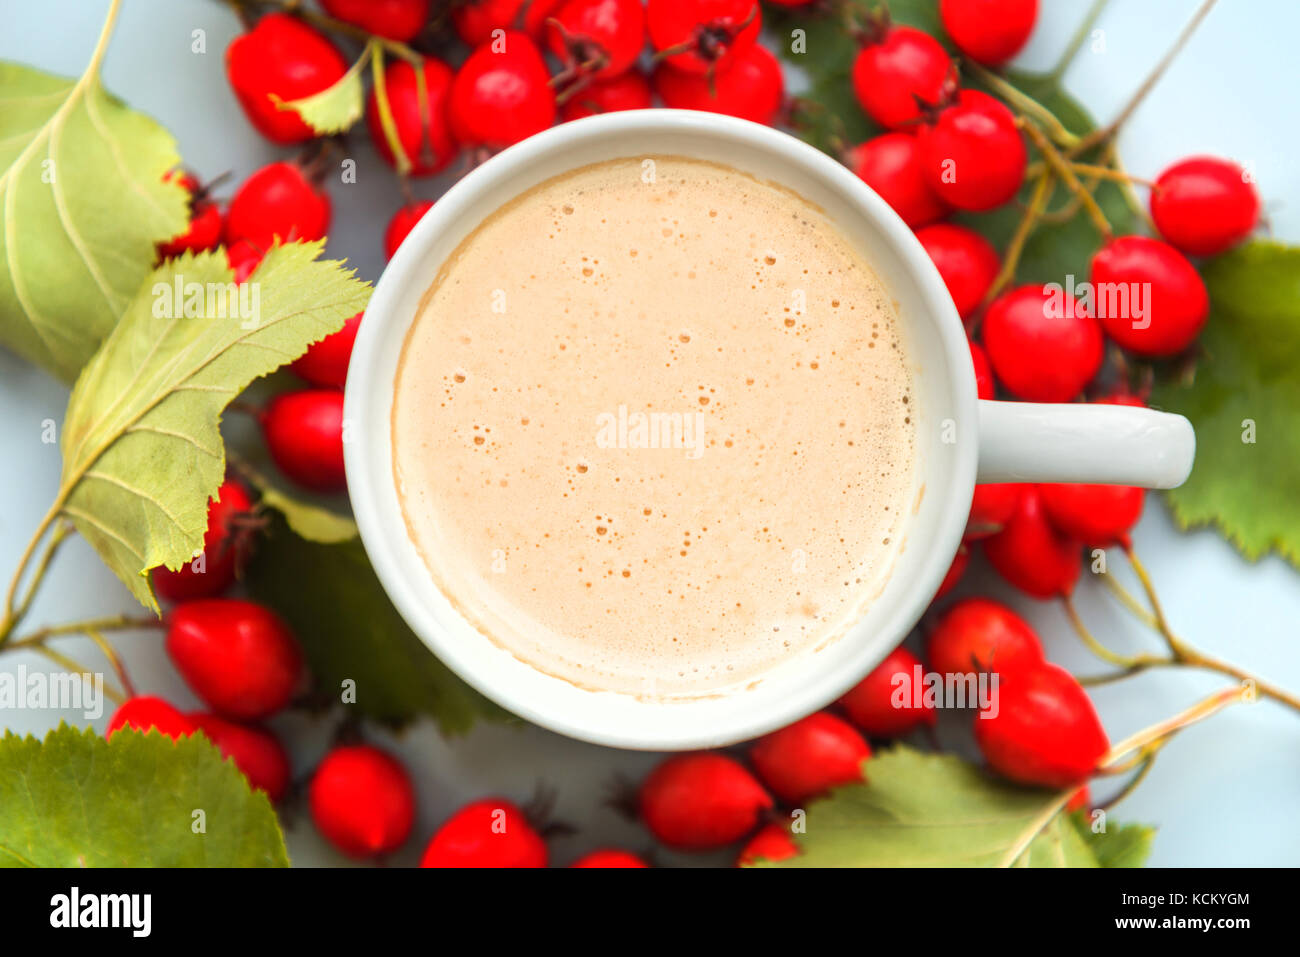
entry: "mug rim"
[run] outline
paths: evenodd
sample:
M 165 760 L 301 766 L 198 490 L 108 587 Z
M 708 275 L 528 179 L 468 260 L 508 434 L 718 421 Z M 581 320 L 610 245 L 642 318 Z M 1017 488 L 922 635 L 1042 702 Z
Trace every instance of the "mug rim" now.
M 853 200 L 856 214 L 870 221 L 911 273 L 943 352 L 955 415 L 973 435 L 977 420 L 975 381 L 964 328 L 939 273 L 910 228 L 873 190 L 842 164 L 808 144 L 774 128 L 723 115 L 659 108 L 594 115 L 547 129 L 495 155 L 454 184 L 417 223 L 382 274 L 373 293 L 355 343 L 345 388 L 344 423 L 368 421 L 377 402 L 383 405 L 383 421 L 390 422 L 396 383 L 377 381 L 377 352 L 383 336 L 405 336 L 415 317 L 398 315 L 399 301 L 419 279 L 428 251 L 464 210 L 546 155 L 605 140 L 617 145 L 621 135 L 685 133 L 735 141 L 746 148 L 770 153 Z M 836 700 L 907 637 L 939 587 L 960 544 L 975 483 L 977 442 L 971 438 L 955 443 L 943 500 L 928 507 L 944 510 L 929 541 L 908 546 L 930 548 L 913 580 L 898 588 L 892 571 L 884 595 L 893 585 L 895 606 L 887 619 L 888 641 L 861 637 L 844 676 L 815 668 L 793 695 L 759 704 L 748 691 L 721 693 L 730 700 L 749 693 L 752 698 L 728 714 L 721 726 L 670 731 L 650 721 L 635 729 L 600 724 L 533 701 L 505 678 L 480 666 L 441 629 L 432 610 L 407 585 L 402 571 L 410 564 L 394 544 L 379 502 L 385 480 L 396 497 L 391 456 L 376 465 L 366 439 L 344 442 L 347 482 L 360 537 L 378 579 L 404 621 L 437 658 L 469 685 L 510 712 L 544 728 L 594 744 L 637 750 L 686 750 L 718 746 L 752 738 L 784 726 Z M 693 700 L 644 701 L 651 710 L 690 707 Z M 855 641 L 852 628 L 834 644 Z M 594 696 L 633 697 L 612 692 L 585 692 Z M 553 682 L 569 683 L 527 666 Z M 517 194 L 502 195 L 497 209 Z M 933 499 L 939 491 L 927 488 L 925 498 Z

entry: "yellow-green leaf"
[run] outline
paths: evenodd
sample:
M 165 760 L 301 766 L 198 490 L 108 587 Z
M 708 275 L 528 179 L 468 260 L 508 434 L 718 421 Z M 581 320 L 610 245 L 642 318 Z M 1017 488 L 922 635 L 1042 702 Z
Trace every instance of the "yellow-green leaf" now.
M 371 48 L 367 47 L 350 69 L 336 82 L 322 91 L 300 99 L 285 101 L 273 95 L 272 99 L 280 110 L 296 112 L 318 135 L 330 135 L 344 132 L 356 123 L 363 113 L 363 88 L 361 73 L 371 53 Z
M 339 263 L 317 260 L 323 243 L 274 246 L 250 279 L 237 288 L 222 253 L 188 254 L 161 266 L 139 292 L 124 317 L 82 373 L 71 396 L 63 429 L 63 471 L 58 506 L 146 608 L 157 609 L 145 572 L 159 565 L 177 569 L 202 547 L 208 500 L 223 479 L 226 458 L 219 428 L 222 409 L 252 381 L 301 355 L 309 344 L 333 332 L 364 307 L 370 289 Z
M 305 540 L 326 544 L 334 544 L 350 541 L 358 536 L 358 528 L 353 518 L 300 494 L 289 492 L 279 486 L 268 476 L 243 458 L 236 460 L 232 453 L 232 461 L 239 473 L 260 492 L 260 504 L 281 514 L 294 534 Z
M 151 119 L 133 111 L 103 89 L 98 69 L 112 23 L 107 26 L 85 75 L 74 81 L 9 63 L 0 63 L 0 343 L 70 383 L 119 319 L 156 260 L 155 244 L 183 232 L 187 219 L 185 192 L 179 185 L 161 178 L 180 161 L 171 135 Z
M 251 790 L 242 773 L 200 734 L 174 741 L 156 732 L 120 731 L 109 742 L 93 732 L 61 725 L 42 740 L 7 732 L 0 740 L 0 867 L 285 867 L 290 862 L 274 810 L 263 792 Z

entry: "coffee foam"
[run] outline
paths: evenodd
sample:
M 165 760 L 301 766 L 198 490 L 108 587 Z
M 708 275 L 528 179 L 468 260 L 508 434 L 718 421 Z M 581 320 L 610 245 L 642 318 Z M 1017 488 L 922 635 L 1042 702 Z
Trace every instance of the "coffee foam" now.
M 586 687 L 657 697 L 709 695 L 755 679 L 780 661 L 831 640 L 860 618 L 883 586 L 899 551 L 914 491 L 915 428 L 907 360 L 886 290 L 852 244 L 814 207 L 789 191 L 726 167 L 674 157 L 653 157 L 653 183 L 641 158 L 598 163 L 541 184 L 493 214 L 450 256 L 430 288 L 407 338 L 397 376 L 392 424 L 395 474 L 408 530 L 438 586 L 483 633 L 533 667 Z

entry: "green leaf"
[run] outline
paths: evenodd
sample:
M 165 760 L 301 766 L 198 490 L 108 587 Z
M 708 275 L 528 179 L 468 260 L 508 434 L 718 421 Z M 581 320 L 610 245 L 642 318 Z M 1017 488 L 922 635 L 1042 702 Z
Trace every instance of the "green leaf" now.
M 346 73 L 335 83 L 323 90 L 304 98 L 288 101 L 271 94 L 271 98 L 279 110 L 295 112 L 319 135 L 330 135 L 345 132 L 359 120 L 363 112 L 363 87 L 361 72 L 371 54 L 371 47 L 367 46 L 364 52 Z
M 231 459 L 239 473 L 259 491 L 261 504 L 278 512 L 283 516 L 292 532 L 303 539 L 326 544 L 334 544 L 348 541 L 357 537 L 358 529 L 353 518 L 324 505 L 287 491 L 280 487 L 269 477 L 243 458 L 236 461 L 232 452 Z
M 71 521 L 144 606 L 158 610 L 145 573 L 155 566 L 178 568 L 201 548 L 207 521 L 207 502 L 224 477 L 225 455 L 218 424 L 223 408 L 254 379 L 301 355 L 309 344 L 333 332 L 365 305 L 369 288 L 338 263 L 317 260 L 322 243 L 274 246 L 250 279 L 237 288 L 222 252 L 177 258 L 157 269 L 78 380 L 69 402 L 63 430 L 63 474 L 57 506 Z
M 1146 825 L 1132 824 L 1117 825 L 1107 819 L 1107 829 L 1102 832 L 1094 832 L 1087 817 L 1080 812 L 1070 815 L 1070 820 L 1096 858 L 1100 866 L 1106 868 L 1139 868 L 1145 865 L 1155 836 L 1155 828 Z
M 1152 395 L 1153 404 L 1187 415 L 1196 429 L 1198 449 L 1194 469 L 1186 485 L 1167 493 L 1178 524 L 1184 528 L 1214 524 L 1251 561 L 1273 550 L 1300 567 L 1300 498 L 1296 467 L 1300 459 L 1300 266 L 1300 248 L 1258 240 L 1211 260 L 1202 270 L 1211 299 L 1211 316 L 1199 340 L 1203 354 L 1191 379 L 1170 375 L 1158 381 Z
M 1097 867 L 1097 859 L 1061 809 L 1069 795 L 1056 792 L 1019 787 L 994 778 L 955 755 L 925 754 L 900 746 L 876 754 L 864 765 L 869 782 L 839 788 L 807 808 L 806 833 L 794 837 L 802 853 L 774 866 L 789 867 L 1014 866 L 1045 867 Z
M 161 178 L 180 161 L 173 138 L 161 126 L 107 94 L 100 81 L 99 65 L 110 28 L 108 24 L 86 73 L 76 82 L 10 63 L 0 63 L 0 343 L 67 382 L 72 381 L 122 315 L 156 260 L 155 245 L 184 231 L 188 217 L 184 189 Z
M 0 866 L 57 867 L 285 867 L 290 862 L 274 810 L 263 792 L 250 790 L 244 775 L 200 734 L 175 741 L 156 732 L 120 731 L 109 742 L 92 731 L 61 725 L 41 740 L 8 732 L 0 740 Z
M 355 708 L 363 715 L 398 726 L 424 714 L 434 718 L 445 733 L 465 732 L 480 716 L 500 721 L 506 713 L 473 690 L 444 666 L 408 627 L 390 602 L 372 568 L 359 539 L 335 545 L 310 542 L 291 533 L 282 522 L 276 521 L 245 572 L 245 582 L 254 597 L 274 608 L 293 626 L 320 687 L 332 697 L 341 693 L 344 681 L 355 681 Z

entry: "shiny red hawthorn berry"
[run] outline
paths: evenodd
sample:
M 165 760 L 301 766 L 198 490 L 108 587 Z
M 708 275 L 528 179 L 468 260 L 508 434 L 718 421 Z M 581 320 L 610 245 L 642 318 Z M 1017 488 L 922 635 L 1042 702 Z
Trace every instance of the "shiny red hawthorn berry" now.
M 433 201 L 423 200 L 410 203 L 398 209 L 389 222 L 384 235 L 384 249 L 386 258 L 391 260 L 402 243 L 422 217 L 434 206 Z
M 954 103 L 938 110 L 937 115 L 922 124 L 917 133 L 921 169 L 929 187 L 950 206 L 967 211 L 985 211 L 1001 205 L 1014 197 L 1022 184 L 1027 163 L 1027 152 L 1013 113 L 997 99 L 975 90 L 962 90 Z
M 227 261 L 234 274 L 234 281 L 238 284 L 242 284 L 257 269 L 265 255 L 264 249 L 248 241 L 240 240 L 225 246 Z
M 536 41 L 541 42 L 545 32 L 545 21 L 561 0 L 470 0 L 452 8 L 452 20 L 458 35 L 467 46 L 473 48 L 491 40 L 493 31 L 499 29 L 507 30 L 520 27 Z
M 272 458 L 283 473 L 301 486 L 318 492 L 337 492 L 347 488 L 343 452 L 343 393 L 334 389 L 308 389 L 276 395 L 267 406 L 262 417 L 264 437 Z
M 548 850 L 542 837 L 531 824 L 524 812 L 511 802 L 498 798 L 489 798 L 471 803 L 458 811 L 440 827 L 426 847 L 420 866 L 431 868 L 460 867 L 483 868 L 541 868 L 547 866 Z
M 275 613 L 256 603 L 232 599 L 202 599 L 177 606 L 167 615 L 166 652 L 192 691 L 221 716 L 240 721 L 259 721 L 285 708 L 304 678 L 304 663 L 298 644 L 289 628 Z
M 875 38 L 869 38 L 856 55 L 851 74 L 854 93 L 863 110 L 880 125 L 890 129 L 904 129 L 921 120 L 921 104 L 936 104 L 941 100 L 953 70 L 953 64 L 940 43 L 927 33 L 911 27 L 891 25 Z
M 280 109 L 278 103 L 301 99 L 324 90 L 343 77 L 349 67 L 344 57 L 328 39 L 297 18 L 285 13 L 270 13 L 261 17 L 252 30 L 234 39 L 226 51 L 226 73 L 235 94 L 250 121 L 261 134 L 275 143 L 286 145 L 308 141 L 316 137 L 316 132 L 294 111 Z
M 537 47 L 525 33 L 509 30 L 503 35 L 476 48 L 456 73 L 451 86 L 448 110 L 450 125 L 454 138 L 466 148 L 503 148 L 551 126 L 556 114 L 555 96 L 545 62 Z
M 985 538 L 1000 531 L 1015 511 L 1023 486 L 1019 483 L 983 483 L 975 486 L 968 522 L 963 538 L 967 543 Z
M 1038 12 L 1038 0 L 941 0 L 939 12 L 945 30 L 962 53 L 981 64 L 997 66 L 1014 56 L 1026 43 L 1034 27 Z
M 951 208 L 927 186 L 920 164 L 920 154 L 916 137 L 910 133 L 894 132 L 875 137 L 850 150 L 846 157 L 846 163 L 854 173 L 881 196 L 909 227 L 918 228 L 941 219 L 951 212 Z
M 1130 235 L 1111 240 L 1093 256 L 1091 274 L 1095 313 L 1108 335 L 1124 348 L 1141 355 L 1160 357 L 1173 355 L 1183 351 L 1193 343 L 1209 316 L 1209 297 L 1204 283 L 1194 266 L 1179 252 L 1167 243 L 1144 236 Z M 1144 302 L 1143 315 L 1139 317 L 1135 302 Z
M 979 307 L 1001 268 L 1001 260 L 995 248 L 984 237 L 967 227 L 946 223 L 936 223 L 917 230 L 916 235 L 938 270 L 961 318 L 966 320 Z
M 635 64 L 645 42 L 645 16 L 641 0 L 562 0 L 546 21 L 546 40 L 551 52 L 564 63 L 567 71 L 576 76 L 606 80 L 623 74 Z
M 1141 516 L 1145 494 L 1145 489 L 1130 486 L 1064 483 L 1039 485 L 1039 492 L 1048 520 L 1061 532 L 1090 546 L 1105 547 L 1117 544 L 1126 548 L 1130 543 L 1130 532 Z
M 341 329 L 310 345 L 305 353 L 290 365 L 293 372 L 311 384 L 322 387 L 344 388 L 351 355 L 363 313 L 359 313 L 346 321 Z
M 872 737 L 894 737 L 906 734 L 922 725 L 933 725 L 937 719 L 934 705 L 923 700 L 918 707 L 914 698 L 920 690 L 917 685 L 918 668 L 923 673 L 923 667 L 919 658 L 901 645 L 892 652 L 860 682 L 839 700 L 853 724 Z
M 934 600 L 942 598 L 954 588 L 963 576 L 969 562 L 970 552 L 968 547 L 964 541 L 959 547 L 935 595 Z
M 630 852 L 617 849 L 601 849 L 590 852 L 569 865 L 572 868 L 598 868 L 602 869 L 619 868 L 647 868 L 651 866 L 641 858 Z
M 276 242 L 314 241 L 325 237 L 331 220 L 331 202 L 327 193 L 307 177 L 301 167 L 294 163 L 280 161 L 269 164 L 250 175 L 238 189 L 228 205 L 224 235 L 228 244 L 244 240 L 266 251 Z
M 704 752 L 670 757 L 657 766 L 642 784 L 639 794 L 640 811 L 645 824 L 659 841 L 671 847 L 687 850 L 703 850 L 725 846 L 742 838 L 756 827 L 762 814 L 773 806 L 773 800 L 749 771 L 733 759 L 721 754 Z
M 761 828 L 745 845 L 737 860 L 737 867 L 751 866 L 760 861 L 778 862 L 798 855 L 799 849 L 784 826 L 776 823 L 770 823 Z
M 688 73 L 717 75 L 730 68 L 733 58 L 756 45 L 761 29 L 761 11 L 757 0 L 647 0 L 646 25 L 650 41 L 659 58 L 674 68 Z
M 222 218 L 220 208 L 205 197 L 198 181 L 192 174 L 180 171 L 169 171 L 162 176 L 165 182 L 176 180 L 188 194 L 189 212 L 190 217 L 186 230 L 166 242 L 157 245 L 157 255 L 164 259 L 178 256 L 187 251 L 197 253 L 214 249 L 220 243 L 222 230 Z
M 226 480 L 209 502 L 201 571 L 195 569 L 196 559 L 186 563 L 176 572 L 161 566 L 152 570 L 151 577 L 153 587 L 160 597 L 172 602 L 217 596 L 234 583 L 244 547 L 244 539 L 238 526 L 239 521 L 253 512 L 253 503 L 241 485 L 234 481 Z
M 755 742 L 750 752 L 750 760 L 759 777 L 775 795 L 784 801 L 793 804 L 812 798 L 836 786 L 863 780 L 863 763 L 872 755 L 869 745 L 850 724 L 827 712 L 817 712 L 767 735 Z
M 591 82 L 571 96 L 561 107 L 561 117 L 565 122 L 594 115 L 612 112 L 652 108 L 652 97 L 650 84 L 642 73 L 636 70 L 630 70 L 620 76 L 608 80 Z
M 264 791 L 273 803 L 281 800 L 287 791 L 291 776 L 291 768 L 288 756 L 280 742 L 270 731 L 260 727 L 243 725 L 226 720 L 216 715 L 200 712 L 194 712 L 186 715 L 196 728 L 216 746 L 223 756 L 231 760 L 247 779 L 251 787 Z
M 193 733 L 196 729 L 193 723 L 171 704 L 155 696 L 137 695 L 126 700 L 114 713 L 107 727 L 106 738 L 111 739 L 121 728 L 128 727 L 147 734 L 152 728 L 174 740 Z
M 979 344 L 968 340 L 972 357 L 977 389 L 977 398 L 992 400 L 996 395 L 995 380 L 986 352 Z
M 998 709 L 992 717 L 976 716 L 974 720 L 975 739 L 987 762 L 997 773 L 1019 783 L 1059 789 L 1076 788 L 1090 776 L 1109 749 L 1109 741 L 1093 705 L 1083 688 L 1067 670 L 1045 661 L 1036 667 L 1019 671 L 998 682 Z
M 926 656 L 931 670 L 940 674 L 996 673 L 1001 675 L 1039 666 L 1045 659 L 1040 639 L 1030 625 L 1008 607 L 987 598 L 968 598 L 954 603 L 940 617 L 927 641 Z
M 1041 402 L 1065 402 L 1075 398 L 1100 370 L 1104 355 L 1103 337 L 1097 321 L 1066 292 L 1053 293 L 1039 285 L 1025 285 L 1002 294 L 990 304 L 983 320 L 982 338 L 997 381 L 1018 398 Z
M 1211 156 L 1198 156 L 1183 160 L 1167 168 L 1157 179 L 1150 197 L 1150 209 L 1157 229 L 1165 240 L 1188 256 L 1211 256 L 1224 251 L 1245 239 L 1257 225 L 1260 212 L 1260 200 L 1254 184 L 1244 169 L 1232 161 Z
M 431 0 L 321 0 L 321 5 L 331 16 L 360 27 L 371 34 L 402 42 L 410 40 L 418 34 L 429 20 Z
M 458 147 L 452 136 L 448 120 L 448 99 L 454 72 L 444 62 L 427 56 L 423 61 L 424 92 L 422 96 L 419 86 L 419 78 L 413 65 L 403 60 L 395 60 L 384 69 L 384 84 L 391 117 L 401 147 L 411 165 L 409 172 L 414 176 L 431 176 L 443 170 L 456 155 Z M 371 88 L 366 107 L 366 123 L 376 150 L 386 163 L 396 168 L 397 160 L 385 131 L 376 89 Z
M 707 111 L 734 116 L 766 125 L 773 125 L 781 111 L 785 97 L 782 71 L 778 59 L 764 47 L 757 45 L 733 56 L 727 70 L 710 79 L 705 75 L 686 73 L 661 62 L 654 75 L 655 90 L 666 107 Z
M 1049 522 L 1043 508 L 1038 487 L 1026 484 L 1021 490 L 1015 510 L 999 533 L 984 540 L 985 555 L 998 573 L 1017 589 L 1033 597 L 1044 599 L 1070 595 L 1082 569 L 1081 542 L 1064 535 Z
M 346 745 L 333 748 L 319 764 L 310 783 L 308 795 L 311 818 L 319 832 L 342 852 L 355 859 L 372 859 L 394 851 L 404 843 L 411 831 L 415 815 L 415 792 L 407 771 L 400 762 L 383 750 L 367 745 Z

